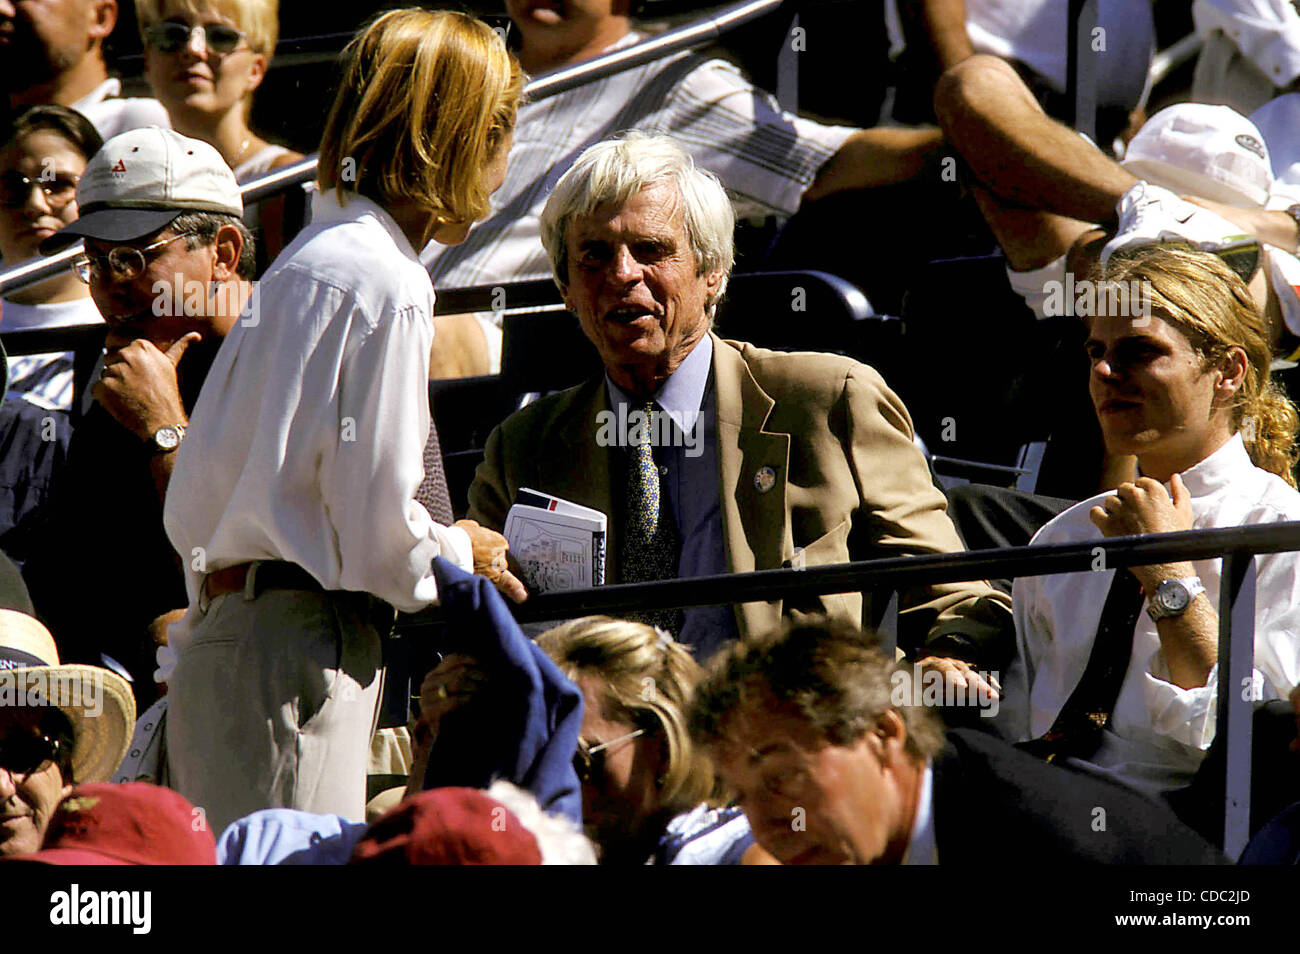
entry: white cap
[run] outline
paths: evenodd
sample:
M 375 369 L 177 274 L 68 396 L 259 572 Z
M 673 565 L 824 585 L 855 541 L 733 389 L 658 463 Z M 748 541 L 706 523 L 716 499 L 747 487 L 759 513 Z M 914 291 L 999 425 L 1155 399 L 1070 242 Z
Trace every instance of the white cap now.
M 232 170 L 214 146 L 155 125 L 129 130 L 107 141 L 88 163 L 77 187 L 79 218 L 43 242 L 40 249 L 45 255 L 71 244 L 78 237 L 88 237 L 109 241 L 128 241 L 159 231 L 185 211 L 206 211 L 242 216 L 243 208 L 240 189 Z
M 1267 202 L 1273 179 L 1268 153 L 1261 133 L 1251 120 L 1227 106 L 1184 103 L 1168 107 L 1149 119 L 1129 143 L 1122 166 L 1137 177 L 1180 194 L 1194 195 L 1228 204 L 1261 207 Z

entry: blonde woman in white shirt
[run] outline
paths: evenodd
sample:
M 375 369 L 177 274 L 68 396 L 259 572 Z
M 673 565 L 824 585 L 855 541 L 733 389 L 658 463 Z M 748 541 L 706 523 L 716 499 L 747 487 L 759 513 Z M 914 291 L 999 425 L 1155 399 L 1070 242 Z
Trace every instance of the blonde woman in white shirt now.
M 438 555 L 488 576 L 512 598 L 524 598 L 523 586 L 506 570 L 504 538 L 469 521 L 441 527 L 415 499 L 430 420 L 426 384 L 432 335 L 433 289 L 416 253 L 429 240 L 458 242 L 489 208 L 489 196 L 502 180 L 523 75 L 495 32 L 465 14 L 406 9 L 386 13 L 360 32 L 347 49 L 343 81 L 322 138 L 313 221 L 274 263 L 210 370 L 173 472 L 164 514 L 169 537 L 187 564 L 188 613 L 172 630 L 160 675 L 170 686 L 167 744 L 174 787 L 207 809 L 209 824 L 222 826 L 257 809 L 279 806 L 363 818 L 366 758 L 380 692 L 380 639 L 398 610 L 415 612 L 438 598 L 430 561 Z

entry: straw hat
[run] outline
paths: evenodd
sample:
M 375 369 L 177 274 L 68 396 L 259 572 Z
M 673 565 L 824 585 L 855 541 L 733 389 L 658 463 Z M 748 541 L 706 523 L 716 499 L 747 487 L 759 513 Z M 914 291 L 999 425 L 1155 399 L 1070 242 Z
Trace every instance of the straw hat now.
M 33 617 L 12 610 L 0 609 L 0 707 L 53 705 L 63 711 L 72 726 L 74 740 L 72 765 L 77 784 L 108 781 L 127 752 L 136 716 L 134 699 L 128 682 L 105 668 L 82 665 L 61 665 L 54 641 L 48 630 Z

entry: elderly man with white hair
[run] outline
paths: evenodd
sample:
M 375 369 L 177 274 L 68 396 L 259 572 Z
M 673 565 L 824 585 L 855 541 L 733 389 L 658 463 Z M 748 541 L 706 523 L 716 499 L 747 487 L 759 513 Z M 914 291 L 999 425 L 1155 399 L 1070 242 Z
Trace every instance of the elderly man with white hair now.
M 606 580 L 626 582 L 828 564 L 875 557 L 952 552 L 962 548 L 913 436 L 908 412 L 873 369 L 839 355 L 776 353 L 713 335 L 711 321 L 733 265 L 733 213 L 722 186 L 671 138 L 635 134 L 589 147 L 559 181 L 542 215 L 542 236 L 564 299 L 603 359 L 605 372 L 582 385 L 537 402 L 512 415 L 493 432 L 469 493 L 471 518 L 500 529 L 521 486 L 601 510 L 611 520 Z M 900 642 L 914 653 L 996 663 L 1005 649 L 1007 601 L 981 582 L 921 587 L 901 595 Z M 784 606 L 778 600 L 647 615 L 672 629 L 701 656 L 746 632 L 766 630 L 778 622 Z M 818 609 L 857 622 L 864 599 L 855 593 L 826 596 L 789 609 Z M 946 658 L 934 664 L 951 671 L 962 666 Z

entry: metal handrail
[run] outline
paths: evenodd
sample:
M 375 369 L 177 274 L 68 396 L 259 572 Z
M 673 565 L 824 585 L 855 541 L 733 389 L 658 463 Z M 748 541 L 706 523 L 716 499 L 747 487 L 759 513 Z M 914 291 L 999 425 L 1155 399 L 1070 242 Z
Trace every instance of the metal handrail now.
M 574 65 L 547 72 L 532 80 L 525 86 L 524 94 L 528 101 L 536 102 L 667 56 L 712 42 L 724 34 L 779 8 L 784 0 L 745 0 L 727 7 L 703 19 L 633 45 Z M 246 206 L 314 180 L 317 172 L 317 156 L 313 155 L 249 181 L 241 187 L 241 193 Z M 56 276 L 84 249 L 79 241 L 59 256 L 30 260 L 0 271 L 0 295 Z
M 900 557 L 801 569 L 785 569 L 593 588 L 534 596 L 512 611 L 520 622 L 561 619 L 598 614 L 617 615 L 631 611 L 751 602 L 770 602 L 774 599 L 862 591 L 884 594 L 917 585 L 1130 567 L 1224 556 L 1220 585 L 1216 732 L 1225 747 L 1223 782 L 1224 804 L 1222 848 L 1231 859 L 1239 858 L 1250 837 L 1253 700 L 1241 687 L 1251 685 L 1255 645 L 1255 554 L 1300 550 L 1300 521 L 1150 535 L 1128 536 L 1076 543 L 925 556 Z M 400 635 L 425 636 L 443 624 L 441 610 L 435 607 L 400 619 L 396 632 Z
M 1090 570 L 1102 559 L 1106 569 L 1217 557 L 1231 552 L 1253 554 L 1300 550 L 1300 521 L 1149 535 L 1125 536 L 1080 543 L 1032 546 L 931 555 L 903 556 L 798 569 L 788 568 L 641 583 L 612 585 L 536 595 L 512 610 L 519 621 L 526 622 L 568 618 L 575 615 L 618 614 L 636 610 L 678 608 L 772 600 L 775 592 L 783 599 L 998 578 L 1045 575 Z M 402 618 L 401 629 L 415 630 L 441 624 L 441 610 L 435 606 Z

